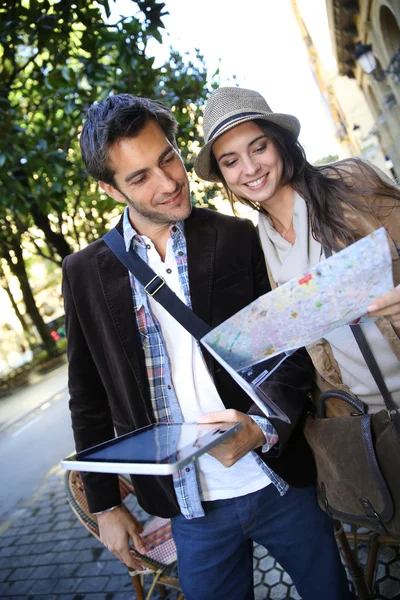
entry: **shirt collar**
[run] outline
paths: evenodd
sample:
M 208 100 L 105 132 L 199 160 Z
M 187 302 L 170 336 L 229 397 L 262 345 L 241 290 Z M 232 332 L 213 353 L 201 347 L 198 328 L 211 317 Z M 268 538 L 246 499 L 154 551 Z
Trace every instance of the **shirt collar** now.
M 127 206 L 124 211 L 123 218 L 123 234 L 125 245 L 126 251 L 128 252 L 134 243 L 132 242 L 136 241 L 140 244 L 142 240 L 141 238 L 131 224 L 129 218 L 129 212 Z
M 143 238 L 137 232 L 132 225 L 129 219 L 129 211 L 127 206 L 124 211 L 123 218 L 123 234 L 125 245 L 127 253 L 135 244 L 144 245 Z M 176 236 L 184 235 L 184 221 L 178 221 L 171 224 L 170 229 L 170 234 L 173 239 Z

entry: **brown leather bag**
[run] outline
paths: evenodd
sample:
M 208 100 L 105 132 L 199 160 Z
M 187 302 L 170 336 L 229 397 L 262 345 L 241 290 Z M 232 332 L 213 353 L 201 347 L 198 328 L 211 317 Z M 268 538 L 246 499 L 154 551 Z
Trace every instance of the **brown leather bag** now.
M 400 538 L 400 411 L 396 406 L 386 386 L 381 373 L 359 325 L 351 327 L 361 351 L 384 399 L 386 410 L 382 410 L 375 414 L 366 414 L 366 405 L 356 397 L 338 390 L 328 391 L 321 395 L 318 401 L 315 415 L 308 418 L 305 427 L 305 436 L 313 452 L 317 468 L 319 503 L 322 509 L 335 519 L 365 526 L 380 533 Z M 352 410 L 350 416 L 326 418 L 326 401 L 331 398 L 338 398 L 348 404 Z
M 333 518 L 346 522 L 362 525 L 380 533 L 400 538 L 400 433 L 396 429 L 395 423 L 385 409 L 373 415 L 366 414 L 360 400 L 343 392 L 332 390 L 321 395 L 318 405 L 316 415 L 308 418 L 305 428 L 305 436 L 312 449 L 316 463 L 318 481 L 317 486 L 319 503 L 322 509 Z M 339 398 L 349 404 L 355 410 L 351 416 L 326 418 L 325 413 L 326 401 L 330 398 Z

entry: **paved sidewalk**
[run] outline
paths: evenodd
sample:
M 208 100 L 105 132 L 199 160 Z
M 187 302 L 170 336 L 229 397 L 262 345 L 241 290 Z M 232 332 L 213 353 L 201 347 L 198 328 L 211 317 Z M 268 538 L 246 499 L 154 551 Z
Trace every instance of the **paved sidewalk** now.
M 125 567 L 89 533 L 78 521 L 68 505 L 63 488 L 64 473 L 60 467 L 55 467 L 46 477 L 40 489 L 25 506 L 16 508 L 0 526 L 0 599 L 10 600 L 132 600 L 136 597 Z M 293 600 L 300 599 L 288 576 L 264 549 L 256 545 L 254 553 L 255 600 Z M 377 575 L 377 599 L 392 599 L 400 593 L 400 552 L 398 548 L 386 547 L 381 553 Z M 136 504 L 136 499 L 131 507 L 142 522 L 146 520 L 146 515 Z M 175 600 L 177 593 L 171 590 L 166 600 Z M 367 553 L 365 548 L 359 557 L 364 561 Z
M 31 374 L 29 381 L 20 387 L 11 391 L 5 396 L 0 398 L 0 432 L 8 428 L 12 425 L 25 418 L 32 412 L 36 410 L 43 404 L 51 401 L 66 389 L 67 385 L 67 369 L 66 354 L 58 358 L 60 364 L 50 371 L 43 375 L 39 375 L 35 372 Z

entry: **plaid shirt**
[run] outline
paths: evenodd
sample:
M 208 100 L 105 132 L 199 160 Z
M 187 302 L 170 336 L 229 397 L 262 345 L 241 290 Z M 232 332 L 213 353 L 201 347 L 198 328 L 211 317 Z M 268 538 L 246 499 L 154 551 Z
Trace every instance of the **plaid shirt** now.
M 137 321 L 140 340 L 144 353 L 146 370 L 148 377 L 153 411 L 157 422 L 180 422 L 184 420 L 173 386 L 170 365 L 164 343 L 160 324 L 150 310 L 148 299 L 141 283 L 130 273 L 130 281 L 132 292 L 135 315 Z M 204 516 L 201 500 L 200 490 L 197 472 L 194 462 L 174 475 L 174 488 L 182 514 L 189 519 Z M 180 282 L 184 293 L 185 303 L 191 308 L 187 261 L 186 245 L 183 222 L 178 222 L 170 226 L 170 232 L 174 257 L 177 265 Z M 136 251 L 143 260 L 147 261 L 147 250 L 145 241 L 133 228 L 129 220 L 128 207 L 124 211 L 123 225 L 124 239 L 127 252 Z M 263 453 L 267 451 L 279 440 L 275 429 L 268 419 L 256 416 L 252 416 L 264 433 L 267 443 L 262 447 Z M 257 463 L 282 495 L 287 491 L 288 485 L 267 466 L 254 451 L 252 453 Z

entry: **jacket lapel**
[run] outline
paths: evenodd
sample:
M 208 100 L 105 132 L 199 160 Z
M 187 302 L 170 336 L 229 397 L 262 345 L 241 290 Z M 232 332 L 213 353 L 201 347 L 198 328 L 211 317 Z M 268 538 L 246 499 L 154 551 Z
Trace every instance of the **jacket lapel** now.
M 133 306 L 133 302 L 128 272 L 108 247 L 104 245 L 106 249 L 97 256 L 97 266 L 103 292 L 112 322 L 119 338 L 124 353 L 129 363 L 142 396 L 147 405 L 150 401 L 147 377 L 142 350 L 138 342 L 139 337 Z M 212 313 L 212 297 L 214 274 L 214 267 L 216 244 L 216 231 L 201 213 L 201 209 L 193 208 L 191 216 L 185 221 L 185 232 L 187 248 L 189 284 L 193 311 L 207 323 L 211 325 Z M 207 363 L 212 362 L 207 354 Z M 121 221 L 116 227 L 121 228 Z
M 212 296 L 214 276 L 214 267 L 216 244 L 216 231 L 208 222 L 201 213 L 201 209 L 193 208 L 191 216 L 185 222 L 185 232 L 187 248 L 188 264 L 188 271 L 190 290 L 193 311 L 207 323 L 211 325 L 212 315 Z
M 139 336 L 134 311 L 132 295 L 128 271 L 106 245 L 105 250 L 97 256 L 97 266 L 103 292 L 110 315 L 121 344 L 124 354 L 130 365 L 143 399 L 147 404 L 150 400 L 149 395 L 147 377 L 143 357 L 143 353 L 138 343 Z
M 216 230 L 212 227 L 201 213 L 201 209 L 193 208 L 191 216 L 185 222 L 185 231 L 188 261 L 188 271 L 192 307 L 193 312 L 211 326 L 212 323 L 212 297 L 214 281 L 214 266 L 216 247 Z M 200 343 L 200 347 L 209 370 L 214 375 L 215 366 L 214 361 L 210 355 Z

